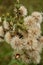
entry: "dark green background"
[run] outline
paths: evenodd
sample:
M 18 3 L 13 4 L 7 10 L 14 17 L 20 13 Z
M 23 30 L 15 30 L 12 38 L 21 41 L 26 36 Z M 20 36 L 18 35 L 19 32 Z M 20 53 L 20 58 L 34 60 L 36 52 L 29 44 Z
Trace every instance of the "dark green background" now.
M 20 3 L 24 4 L 27 8 L 30 14 L 32 11 L 38 11 L 43 12 L 43 0 L 20 0 Z M 10 10 L 11 6 L 15 3 L 13 2 L 16 2 L 16 0 L 0 0 L 0 14 L 1 12 L 4 13 Z

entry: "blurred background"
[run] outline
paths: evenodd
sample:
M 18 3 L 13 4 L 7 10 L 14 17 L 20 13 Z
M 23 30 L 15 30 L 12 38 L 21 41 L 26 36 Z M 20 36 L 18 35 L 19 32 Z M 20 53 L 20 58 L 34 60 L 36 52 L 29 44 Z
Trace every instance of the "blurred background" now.
M 26 9 L 27 7 L 28 13 L 29 14 L 30 14 L 34 11 L 36 11 L 43 12 L 43 0 L 20 0 L 20 3 L 24 5 L 25 5 Z M 11 57 L 10 55 L 12 54 L 9 54 L 12 50 L 10 46 L 11 45 L 6 44 L 8 43 L 3 43 L 1 44 L 0 42 L 0 65 L 8 65 L 9 61 L 10 63 Z M 12 14 L 12 10 L 13 8 L 15 2 L 16 4 L 16 0 L 0 0 L 0 17 L 2 14 L 6 14 L 7 12 L 11 12 Z M 43 53 L 41 54 L 42 58 L 40 64 L 37 65 L 43 65 Z M 43 36 L 43 22 L 41 25 L 42 34 Z M 31 65 L 33 65 L 32 63 Z M 42 50 L 42 52 L 43 52 L 43 51 Z
M 27 8 L 29 12 L 29 14 L 33 11 L 38 11 L 43 12 L 43 0 L 20 0 L 20 3 L 24 4 Z M 0 15 L 9 11 L 13 8 L 12 7 L 16 1 L 17 0 L 0 0 Z

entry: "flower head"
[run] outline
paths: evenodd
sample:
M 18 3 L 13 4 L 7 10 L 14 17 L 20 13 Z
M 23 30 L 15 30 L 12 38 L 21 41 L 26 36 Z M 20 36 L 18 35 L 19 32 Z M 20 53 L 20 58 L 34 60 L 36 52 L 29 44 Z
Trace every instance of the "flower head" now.
M 22 5 L 19 9 L 22 16 L 26 16 L 27 14 L 27 9 Z
M 34 26 L 35 26 L 36 22 L 36 21 L 32 16 L 28 16 L 24 18 L 24 24 L 28 26 L 28 28 Z
M 38 64 L 39 63 L 41 59 L 40 55 L 37 51 L 33 51 L 32 54 L 31 58 L 32 56 L 32 61 L 36 64 Z
M 4 31 L 2 26 L 0 26 L 0 36 L 4 37 L 2 36 L 4 36 Z
M 5 37 L 5 41 L 8 43 L 10 43 L 11 39 L 11 35 L 10 32 L 6 32 Z
M 35 21 L 41 23 L 42 21 L 42 16 L 40 12 L 34 12 L 33 11 L 32 16 L 37 20 Z
M 9 23 L 5 20 L 4 19 L 3 24 L 4 29 L 9 30 Z
M 11 41 L 11 47 L 15 50 L 16 49 L 17 50 L 21 50 L 23 48 L 22 44 L 22 40 L 18 38 L 20 37 L 16 36 L 12 38 Z
M 30 27 L 28 31 L 28 35 L 30 35 L 34 37 L 34 38 L 38 38 L 41 34 L 41 33 L 40 29 L 36 26 L 31 26 L 33 27 Z

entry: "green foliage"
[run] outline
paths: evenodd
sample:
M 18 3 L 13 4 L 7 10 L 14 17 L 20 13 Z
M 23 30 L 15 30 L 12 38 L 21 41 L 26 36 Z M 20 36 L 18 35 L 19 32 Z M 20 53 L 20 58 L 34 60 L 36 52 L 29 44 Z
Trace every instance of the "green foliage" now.
M 0 65 L 8 65 L 8 64 L 11 59 L 11 57 L 13 49 L 10 48 L 12 47 L 5 42 L 1 42 L 3 43 L 0 43 Z
M 12 62 L 7 65 L 27 65 L 24 63 L 20 61 L 22 60 L 16 60 L 14 59 L 10 61 Z

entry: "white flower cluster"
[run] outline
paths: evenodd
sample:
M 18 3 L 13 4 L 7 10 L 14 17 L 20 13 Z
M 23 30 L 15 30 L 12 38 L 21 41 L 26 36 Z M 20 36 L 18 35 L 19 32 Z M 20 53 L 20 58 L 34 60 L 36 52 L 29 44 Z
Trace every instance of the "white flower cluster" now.
M 43 36 L 41 36 L 41 25 L 40 27 L 42 20 L 42 16 L 40 12 L 34 12 L 29 16 L 26 17 L 27 13 L 27 9 L 23 6 L 22 5 L 19 9 L 22 16 L 24 16 L 24 23 L 23 23 L 27 28 L 27 32 L 26 32 L 19 30 L 19 32 L 23 35 L 23 39 L 22 36 L 20 39 L 19 34 L 18 36 L 15 32 L 15 30 L 11 29 L 13 30 L 10 30 L 10 26 L 8 22 L 7 23 L 5 19 L 2 24 L 3 25 L 0 25 L 0 40 L 1 42 L 4 36 L 4 40 L 11 45 L 11 46 L 14 50 L 15 59 L 16 57 L 18 59 L 19 58 L 23 59 L 21 60 L 27 63 L 33 62 L 37 64 L 39 63 L 41 58 L 40 55 L 41 52 L 43 47 Z M 1 17 L 0 19 L 0 23 L 1 23 Z M 13 28 L 15 28 L 14 25 Z M 6 34 L 5 32 L 6 30 Z M 13 33 L 13 37 L 12 35 Z M 12 33 L 11 34 L 11 32 L 12 32 Z

